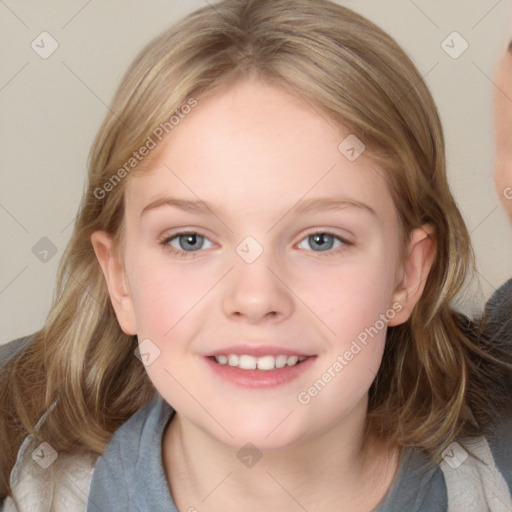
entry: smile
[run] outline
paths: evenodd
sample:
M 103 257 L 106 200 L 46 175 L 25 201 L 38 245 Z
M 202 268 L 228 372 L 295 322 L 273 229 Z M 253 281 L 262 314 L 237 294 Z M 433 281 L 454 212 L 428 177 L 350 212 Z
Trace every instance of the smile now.
M 221 365 L 226 365 L 239 368 L 245 370 L 257 370 L 270 371 L 276 369 L 281 369 L 287 366 L 292 367 L 299 364 L 308 358 L 307 356 L 301 356 L 293 355 L 289 356 L 285 355 L 279 355 L 275 356 L 271 355 L 266 355 L 259 357 L 255 357 L 250 355 L 244 354 L 239 355 L 235 354 L 220 354 L 211 357 L 215 362 Z

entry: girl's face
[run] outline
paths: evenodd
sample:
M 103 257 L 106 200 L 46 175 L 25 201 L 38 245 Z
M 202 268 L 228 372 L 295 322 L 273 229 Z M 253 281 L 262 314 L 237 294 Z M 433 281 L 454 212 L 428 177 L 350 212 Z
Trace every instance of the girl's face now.
M 381 170 L 367 158 L 352 136 L 300 98 L 260 82 L 244 81 L 204 100 L 173 130 L 147 173 L 129 176 L 125 200 L 125 238 L 121 265 L 106 273 L 113 304 L 124 332 L 137 335 L 149 377 L 163 398 L 176 409 L 182 420 L 225 443 L 239 447 L 250 441 L 260 449 L 283 447 L 325 433 L 339 425 L 361 424 L 366 414 L 367 393 L 381 362 L 387 326 L 404 322 L 421 291 L 425 276 L 421 269 L 427 259 L 421 242 L 409 245 L 409 263 L 401 262 L 398 218 Z M 228 358 L 231 363 L 272 369 L 244 369 L 224 363 Z

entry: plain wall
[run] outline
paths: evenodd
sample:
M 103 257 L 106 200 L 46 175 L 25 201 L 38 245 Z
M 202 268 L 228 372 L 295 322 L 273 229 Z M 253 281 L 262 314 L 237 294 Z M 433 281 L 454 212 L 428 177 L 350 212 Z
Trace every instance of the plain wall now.
M 0 343 L 34 332 L 44 324 L 53 298 L 57 265 L 68 241 L 85 181 L 88 151 L 124 70 L 146 42 L 184 14 L 206 4 L 204 0 L 100 1 L 96 0 L 32 2 L 11 0 L 0 4 L 0 31 L 3 43 L 0 53 L 0 117 L 1 121 L 0 222 L 2 249 L 0 256 L 0 302 L 1 320 Z M 512 32 L 512 0 L 348 0 L 338 2 L 365 15 L 392 35 L 408 52 L 431 88 L 443 121 L 447 144 L 449 178 L 457 201 L 470 229 L 477 259 L 480 290 L 475 289 L 460 301 L 461 308 L 470 312 L 481 306 L 497 287 L 512 276 L 512 230 L 499 206 L 492 179 L 494 148 L 491 111 L 492 80 L 498 58 Z M 452 58 L 442 47 L 442 42 L 455 30 L 470 46 L 459 58 Z M 31 47 L 32 41 L 41 53 L 52 49 L 48 37 L 41 43 L 40 33 L 47 31 L 58 44 L 57 50 L 45 60 Z M 452 38 L 447 43 L 456 52 L 463 40 Z M 46 261 L 41 261 L 41 250 L 49 249 Z

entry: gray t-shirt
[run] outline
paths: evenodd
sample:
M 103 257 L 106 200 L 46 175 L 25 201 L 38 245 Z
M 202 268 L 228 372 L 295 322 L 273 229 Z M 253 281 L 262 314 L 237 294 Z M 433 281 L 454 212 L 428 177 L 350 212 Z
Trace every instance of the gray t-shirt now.
M 173 410 L 161 397 L 157 397 L 133 416 L 116 431 L 102 457 L 98 459 L 92 479 L 87 512 L 107 512 L 123 510 L 123 512 L 178 512 L 170 494 L 162 462 L 162 436 L 165 426 L 174 414 Z M 447 496 L 443 473 L 439 467 L 430 463 L 425 455 L 419 451 L 411 449 L 403 450 L 397 476 L 383 501 L 374 512 L 445 512 L 447 507 Z M 201 510 L 201 497 L 197 497 L 199 502 L 190 504 L 189 510 Z

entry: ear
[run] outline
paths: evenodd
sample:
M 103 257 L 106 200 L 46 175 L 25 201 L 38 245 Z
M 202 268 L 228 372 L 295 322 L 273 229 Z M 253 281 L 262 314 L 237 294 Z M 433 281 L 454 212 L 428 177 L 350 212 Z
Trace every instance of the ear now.
M 125 271 L 122 263 L 116 253 L 111 235 L 103 231 L 97 231 L 91 234 L 91 241 L 97 258 L 101 266 L 106 282 L 113 307 L 116 313 L 117 318 L 121 328 L 126 334 L 132 335 L 137 334 L 135 316 L 135 311 L 127 280 Z
M 434 229 L 431 225 L 425 224 L 425 225 L 412 231 L 406 253 L 406 258 L 403 264 L 393 296 L 393 304 L 400 305 L 402 308 L 392 307 L 397 313 L 393 319 L 388 322 L 390 326 L 402 324 L 408 320 L 414 307 L 419 300 L 423 292 L 427 278 L 435 258 L 436 250 L 436 243 L 434 233 Z

